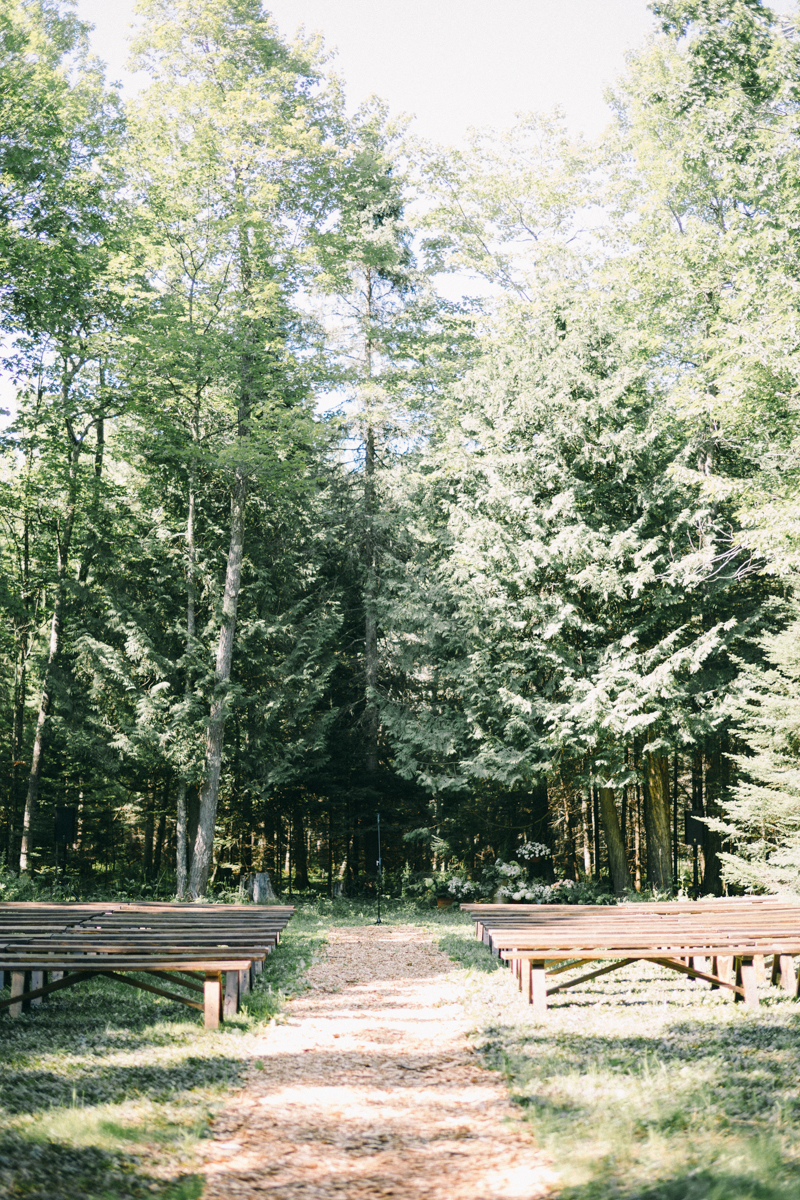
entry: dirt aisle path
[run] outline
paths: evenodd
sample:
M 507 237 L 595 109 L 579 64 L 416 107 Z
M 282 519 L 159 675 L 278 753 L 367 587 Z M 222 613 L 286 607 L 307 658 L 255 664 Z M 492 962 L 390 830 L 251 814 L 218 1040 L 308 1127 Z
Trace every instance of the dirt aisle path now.
M 333 929 L 325 958 L 309 970 L 310 991 L 287 1006 L 288 1024 L 271 1029 L 263 1038 L 243 1089 L 217 1119 L 206 1156 L 204 1200 L 226 1200 L 230 1197 L 268 1197 L 272 1200 L 363 1200 L 380 1196 L 432 1200 L 531 1200 L 551 1194 L 554 1178 L 545 1156 L 534 1147 L 508 1097 L 500 1075 L 484 1070 L 467 1042 L 467 1023 L 459 1001 L 451 961 L 438 950 L 431 935 L 414 926 L 370 926 Z

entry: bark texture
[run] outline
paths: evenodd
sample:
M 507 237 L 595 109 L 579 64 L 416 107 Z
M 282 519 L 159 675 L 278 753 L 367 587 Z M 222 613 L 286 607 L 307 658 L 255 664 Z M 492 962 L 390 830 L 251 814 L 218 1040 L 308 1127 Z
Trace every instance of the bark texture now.
M 222 609 L 222 617 L 215 668 L 215 687 L 207 730 L 204 780 L 200 793 L 198 825 L 192 858 L 189 889 L 192 899 L 205 895 L 211 866 L 222 759 L 222 750 L 234 645 L 238 599 L 241 583 L 244 543 L 244 521 L 247 486 L 244 470 L 237 467 L 232 505 L 231 532 Z
M 614 789 L 600 787 L 599 792 L 599 799 L 601 818 L 605 835 L 612 884 L 616 896 L 621 896 L 632 886 L 627 861 L 626 851 L 616 807 Z
M 63 615 L 66 602 L 66 576 L 77 508 L 77 479 L 81 440 L 75 437 L 68 421 L 67 426 L 70 438 L 68 502 L 63 524 L 57 532 L 57 573 L 55 595 L 50 627 L 48 654 L 41 691 L 24 813 L 19 863 L 20 872 L 26 872 L 32 864 L 34 833 L 44 759 L 48 736 L 53 679 L 59 658 Z
M 671 891 L 672 885 L 670 819 L 669 758 L 663 753 L 645 748 L 643 764 L 644 768 L 644 808 L 647 855 L 648 881 L 653 887 L 663 891 Z

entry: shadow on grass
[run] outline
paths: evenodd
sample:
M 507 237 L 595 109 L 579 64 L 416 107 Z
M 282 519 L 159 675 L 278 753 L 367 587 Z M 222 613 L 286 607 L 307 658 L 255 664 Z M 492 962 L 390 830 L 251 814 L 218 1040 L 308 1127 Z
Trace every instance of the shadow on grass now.
M 788 1167 L 778 1167 L 780 1178 L 770 1177 L 768 1172 L 762 1175 L 759 1170 L 743 1171 L 713 1167 L 678 1173 L 644 1188 L 638 1187 L 628 1188 L 618 1180 L 611 1182 L 607 1190 L 595 1180 L 582 1187 L 567 1187 L 559 1192 L 559 1200 L 597 1200 L 601 1196 L 613 1195 L 621 1200 L 796 1200 L 800 1193 L 800 1168 Z
M 136 1157 L 122 1152 L 108 1151 L 93 1147 L 75 1147 L 55 1142 L 39 1143 L 20 1138 L 5 1138 L 0 1141 L 0 1195 L 31 1200 L 105 1200 L 139 1200 L 144 1197 L 155 1197 L 159 1200 L 195 1200 L 202 1194 L 202 1179 L 196 1175 L 187 1175 L 171 1182 L 156 1178 L 145 1171 Z
M 0 1073 L 2 1085 L 2 1107 L 8 1115 L 33 1114 L 52 1108 L 76 1105 L 83 1107 L 97 1104 L 120 1103 L 130 1099 L 145 1099 L 165 1102 L 188 1090 L 237 1083 L 243 1068 L 238 1061 L 222 1055 L 206 1057 L 187 1057 L 180 1064 L 165 1066 L 156 1064 L 116 1067 L 110 1065 L 84 1068 L 66 1075 L 40 1070 L 7 1071 Z

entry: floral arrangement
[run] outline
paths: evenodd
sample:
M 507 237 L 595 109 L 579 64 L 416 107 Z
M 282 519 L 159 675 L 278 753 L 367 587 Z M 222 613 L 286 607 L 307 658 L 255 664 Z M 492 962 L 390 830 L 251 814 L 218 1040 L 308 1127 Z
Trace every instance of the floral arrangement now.
M 532 883 L 527 883 L 516 889 L 512 886 L 506 885 L 499 889 L 497 894 L 499 902 L 518 902 L 544 904 L 549 903 L 570 903 L 569 891 L 577 886 L 573 880 L 563 879 L 552 884 Z
M 464 901 L 468 901 L 481 895 L 483 890 L 480 884 L 454 875 L 447 883 L 447 892 L 454 898 Z
M 536 842 L 526 842 L 516 850 L 517 856 L 526 860 L 530 860 L 536 858 L 542 858 L 551 856 L 552 852 L 546 845 Z
M 496 870 L 500 876 L 506 877 L 511 879 L 520 877 L 523 873 L 523 869 L 518 863 L 506 863 L 498 858 L 495 863 Z

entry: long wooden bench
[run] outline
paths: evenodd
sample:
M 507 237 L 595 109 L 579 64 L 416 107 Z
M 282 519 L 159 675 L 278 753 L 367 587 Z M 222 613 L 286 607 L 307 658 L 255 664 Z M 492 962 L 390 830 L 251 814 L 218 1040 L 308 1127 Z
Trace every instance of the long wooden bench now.
M 224 1017 L 234 1015 L 295 909 L 289 906 L 146 904 L 46 904 L 18 902 L 0 905 L 0 987 L 10 974 L 10 996 L 0 999 L 0 1008 L 15 1016 L 52 993 L 98 975 L 159 995 L 203 1012 L 206 1028 L 216 1028 Z M 156 985 L 141 975 L 170 982 L 171 991 Z
M 623 904 L 618 906 L 531 905 L 461 905 L 475 920 L 476 934 L 496 956 L 510 963 L 522 990 L 537 1012 L 546 1012 L 547 997 L 640 960 L 652 961 L 715 987 L 728 989 L 751 1007 L 759 1006 L 758 983 L 768 957 L 772 959 L 772 980 L 796 996 L 799 990 L 792 959 L 800 953 L 800 906 L 771 896 L 691 903 L 681 902 Z M 551 977 L 577 969 L 583 973 L 548 987 Z M 583 966 L 599 962 L 605 964 L 585 974 Z

